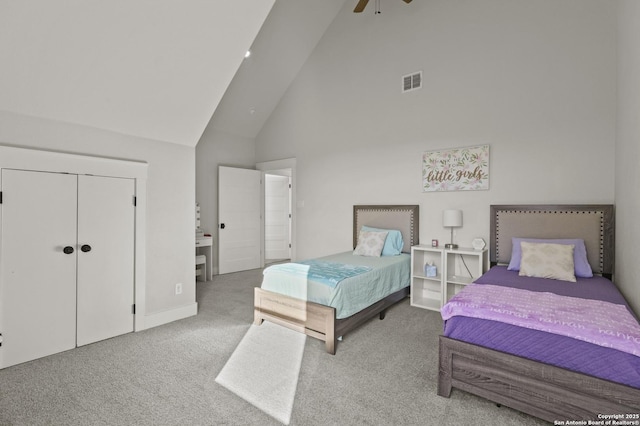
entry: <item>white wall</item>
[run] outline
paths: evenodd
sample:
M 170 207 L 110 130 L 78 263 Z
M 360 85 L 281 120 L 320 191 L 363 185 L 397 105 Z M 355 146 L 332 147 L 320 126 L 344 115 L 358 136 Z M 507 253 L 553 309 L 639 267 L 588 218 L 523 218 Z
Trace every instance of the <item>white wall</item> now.
M 614 156 L 616 124 L 616 4 L 600 0 L 497 0 L 468 1 L 432 0 L 425 2 L 383 2 L 381 15 L 374 15 L 372 3 L 365 14 L 352 14 L 353 3 L 346 3 L 256 139 L 256 162 L 297 157 L 298 259 L 350 249 L 352 204 L 420 204 L 420 241 L 448 240 L 449 232 L 440 225 L 443 209 L 456 208 L 464 210 L 464 225 L 457 233 L 457 242 L 468 246 L 474 237 L 489 238 L 489 204 L 526 203 L 612 203 L 614 199 Z M 485 144 L 491 145 L 490 189 L 486 191 L 423 193 L 421 189 L 421 156 L 424 151 Z M 424 89 L 401 95 L 401 76 L 422 69 Z
M 619 5 L 619 26 L 618 37 L 619 41 L 618 104 L 618 138 L 616 146 L 616 177 L 615 190 L 617 230 L 616 239 L 616 282 L 636 312 L 640 314 L 640 286 L 638 278 L 640 274 L 640 262 L 638 262 L 638 242 L 640 238 L 640 226 L 638 222 L 638 214 L 640 206 L 640 125 L 640 81 L 638 77 L 640 73 L 640 3 L 636 0 L 620 0 Z
M 214 236 L 213 273 L 218 274 L 218 256 L 217 252 L 218 232 L 218 166 L 224 166 L 255 169 L 255 147 L 253 139 L 230 134 L 217 130 L 210 124 L 205 131 L 196 147 L 196 199 L 201 208 L 201 228 Z
M 195 203 L 195 148 L 143 139 L 87 127 L 51 121 L 0 111 L 0 143 L 8 145 L 142 161 L 148 162 L 146 237 L 146 315 L 151 316 L 182 308 L 195 306 L 195 277 L 194 273 L 195 225 L 194 207 Z M 179 282 L 183 283 L 183 294 L 175 296 L 175 284 Z M 176 319 L 170 315 L 162 315 L 168 320 Z M 162 321 L 154 320 L 150 322 L 156 325 Z

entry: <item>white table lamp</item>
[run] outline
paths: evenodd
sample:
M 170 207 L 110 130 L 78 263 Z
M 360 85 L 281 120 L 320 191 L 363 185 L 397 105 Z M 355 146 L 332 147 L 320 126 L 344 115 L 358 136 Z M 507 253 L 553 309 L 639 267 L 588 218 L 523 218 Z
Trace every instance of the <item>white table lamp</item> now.
M 447 227 L 451 228 L 451 244 L 445 244 L 445 249 L 457 249 L 458 245 L 453 243 L 453 228 L 462 226 L 462 210 L 443 210 L 443 227 Z

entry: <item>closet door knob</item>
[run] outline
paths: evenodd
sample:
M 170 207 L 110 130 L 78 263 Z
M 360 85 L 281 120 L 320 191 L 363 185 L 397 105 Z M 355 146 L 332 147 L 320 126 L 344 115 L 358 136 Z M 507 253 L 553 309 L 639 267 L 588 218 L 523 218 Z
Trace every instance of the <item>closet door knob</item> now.
M 74 252 L 74 248 L 71 246 L 66 246 L 63 248 L 63 252 L 66 254 L 72 254 Z
M 92 247 L 90 245 L 86 245 L 86 244 L 81 246 L 81 251 L 86 253 L 87 252 L 91 251 Z

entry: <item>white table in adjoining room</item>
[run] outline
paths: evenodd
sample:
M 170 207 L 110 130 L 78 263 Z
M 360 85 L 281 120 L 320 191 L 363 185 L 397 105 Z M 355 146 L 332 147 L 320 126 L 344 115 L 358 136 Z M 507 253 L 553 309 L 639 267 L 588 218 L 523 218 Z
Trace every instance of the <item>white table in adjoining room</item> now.
M 206 275 L 204 278 L 205 281 L 211 281 L 213 276 L 213 238 L 210 236 L 205 236 L 200 238 L 196 238 L 196 255 L 201 254 L 205 255 L 206 259 Z

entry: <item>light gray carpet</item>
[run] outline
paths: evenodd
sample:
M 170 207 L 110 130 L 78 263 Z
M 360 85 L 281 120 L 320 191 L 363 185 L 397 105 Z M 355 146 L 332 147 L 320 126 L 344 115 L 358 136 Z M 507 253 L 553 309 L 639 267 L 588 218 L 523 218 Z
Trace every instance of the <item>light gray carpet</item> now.
M 139 333 L 129 334 L 20 365 L 0 370 L 0 425 L 267 425 L 282 424 L 275 419 L 214 381 L 251 326 L 252 318 L 253 288 L 261 282 L 261 269 L 215 277 L 212 282 L 196 284 L 199 315 Z M 338 342 L 336 356 L 327 355 L 323 343 L 311 337 L 306 340 L 291 417 L 291 425 L 455 425 L 478 424 L 507 425 L 535 425 L 547 423 L 457 390 L 447 399 L 436 396 L 437 358 L 437 338 L 443 324 L 438 313 L 411 307 L 408 298 L 389 310 L 384 320 L 373 319 Z
M 265 322 L 261 325 L 252 325 L 217 377 L 215 381 L 225 387 L 246 401 L 287 425 L 290 421 L 306 339 L 306 335 L 269 322 Z

